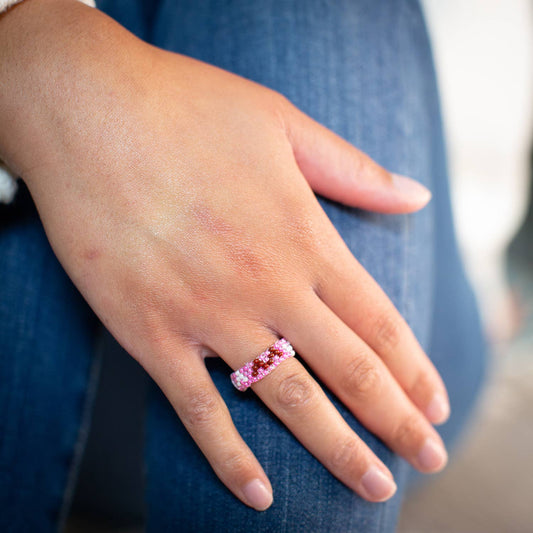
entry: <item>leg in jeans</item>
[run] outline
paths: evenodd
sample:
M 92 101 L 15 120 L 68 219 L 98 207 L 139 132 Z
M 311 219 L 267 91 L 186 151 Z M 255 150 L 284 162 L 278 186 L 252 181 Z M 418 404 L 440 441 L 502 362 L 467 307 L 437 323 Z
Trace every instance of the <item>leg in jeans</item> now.
M 0 207 L 0 528 L 2 532 L 54 532 L 66 517 L 90 417 L 90 399 L 96 385 L 98 365 L 93 358 L 94 333 L 97 322 L 92 312 L 69 279 L 52 252 L 27 188 L 21 187 L 14 204 Z
M 189 55 L 237 73 L 280 91 L 301 109 L 375 158 L 381 165 L 423 181 L 434 193 L 433 201 L 419 214 L 391 216 L 365 212 L 318 199 L 356 257 L 384 288 L 442 372 L 450 392 L 454 415 L 443 431 L 449 443 L 463 425 L 479 385 L 485 351 L 477 311 L 458 256 L 451 219 L 437 94 L 426 31 L 418 4 L 412 0 L 322 2 L 318 0 L 295 1 L 267 0 L 260 2 L 191 0 L 161 1 L 154 15 L 150 39 L 158 46 Z M 207 364 L 241 434 L 262 463 L 274 487 L 274 505 L 262 514 L 243 506 L 222 486 L 161 393 L 154 388 L 149 411 L 147 435 L 148 532 L 181 531 L 393 531 L 411 468 L 365 429 L 336 399 L 332 398 L 346 420 L 390 468 L 399 484 L 398 494 L 386 504 L 367 503 L 331 476 L 288 432 L 252 393 L 236 393 L 228 379 L 230 369 L 220 360 L 210 360 Z
M 451 220 L 436 96 L 424 27 L 417 6 L 409 2 L 341 2 L 327 6 L 320 2 L 229 2 L 224 7 L 214 2 L 153 2 L 110 0 L 102 6 L 133 31 L 157 44 L 216 64 L 272 87 L 287 95 L 296 105 L 392 169 L 424 181 L 434 192 L 433 204 L 417 215 L 390 217 L 366 213 L 320 200 L 352 251 L 389 294 L 443 374 L 450 391 L 454 415 L 443 431 L 448 441 L 459 432 L 479 385 L 484 351 L 475 304 L 458 259 Z M 2 209 L 0 231 L 0 337 L 2 349 L 0 353 L 0 475 L 1 531 L 51 531 L 66 509 L 83 437 L 95 372 L 90 372 L 95 318 L 67 278 L 52 253 L 27 193 L 23 193 L 16 206 Z M 245 508 L 220 484 L 162 395 L 155 389 L 150 409 L 147 447 L 149 531 L 237 531 L 250 528 L 279 531 L 383 531 L 393 529 L 409 469 L 336 402 L 346 419 L 390 467 L 399 483 L 399 495 L 385 504 L 367 504 L 338 482 L 300 446 L 252 394 L 239 395 L 228 382 L 228 368 L 220 361 L 209 361 L 211 373 L 228 404 L 238 428 L 263 464 L 274 485 L 275 503 L 265 514 Z

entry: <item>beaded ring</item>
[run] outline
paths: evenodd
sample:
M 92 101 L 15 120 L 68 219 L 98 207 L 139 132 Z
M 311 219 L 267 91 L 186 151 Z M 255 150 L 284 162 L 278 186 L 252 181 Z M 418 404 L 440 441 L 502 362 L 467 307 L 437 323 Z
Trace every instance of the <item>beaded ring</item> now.
M 253 360 L 247 363 L 239 369 L 232 373 L 230 377 L 233 384 L 239 391 L 244 391 L 254 383 L 260 380 L 266 376 L 283 361 L 295 355 L 292 345 L 284 338 L 279 339 Z

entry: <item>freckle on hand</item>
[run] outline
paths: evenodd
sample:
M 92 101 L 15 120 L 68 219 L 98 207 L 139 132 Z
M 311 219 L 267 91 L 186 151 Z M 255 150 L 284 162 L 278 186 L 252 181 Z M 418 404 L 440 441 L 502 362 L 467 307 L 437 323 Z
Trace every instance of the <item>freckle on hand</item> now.
M 96 248 L 92 248 L 92 249 L 87 250 L 84 255 L 85 259 L 89 261 L 93 261 L 99 258 L 101 254 L 100 250 Z

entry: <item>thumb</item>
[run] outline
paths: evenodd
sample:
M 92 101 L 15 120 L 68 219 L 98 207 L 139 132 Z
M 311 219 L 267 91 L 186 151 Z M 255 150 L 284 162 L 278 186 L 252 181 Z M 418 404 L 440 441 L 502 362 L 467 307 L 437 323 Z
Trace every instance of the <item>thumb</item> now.
M 336 201 L 359 208 L 386 213 L 407 213 L 419 210 L 427 204 L 431 198 L 431 192 L 420 183 L 410 178 L 390 173 L 348 142 L 304 113 L 288 101 L 288 108 L 284 114 L 286 132 L 293 149 L 296 162 L 312 189 L 317 193 Z

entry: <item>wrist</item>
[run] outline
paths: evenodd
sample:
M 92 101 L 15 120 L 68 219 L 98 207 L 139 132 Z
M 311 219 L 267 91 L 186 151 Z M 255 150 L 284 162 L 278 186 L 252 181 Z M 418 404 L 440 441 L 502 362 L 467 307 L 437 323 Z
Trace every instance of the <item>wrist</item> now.
M 57 150 L 57 136 L 64 135 L 61 112 L 71 115 L 77 113 L 80 102 L 86 102 L 93 85 L 98 84 L 101 74 L 98 69 L 108 60 L 120 56 L 120 46 L 126 34 L 131 41 L 136 39 L 113 20 L 97 10 L 90 8 L 76 0 L 26 0 L 0 16 L 0 77 L 2 84 L 0 95 L 0 156 L 12 170 L 26 179 L 25 169 L 39 166 Z

